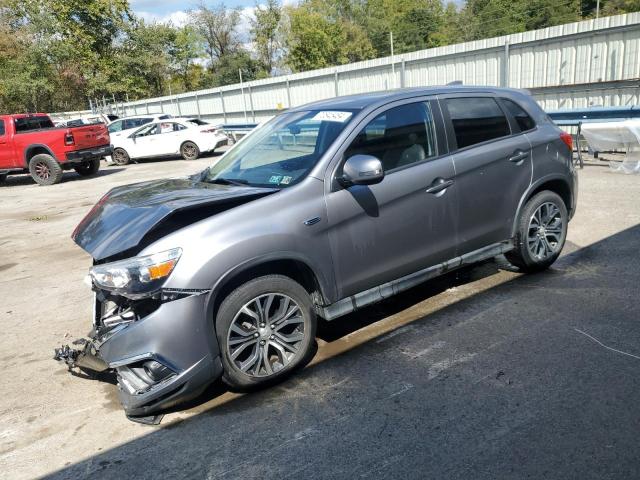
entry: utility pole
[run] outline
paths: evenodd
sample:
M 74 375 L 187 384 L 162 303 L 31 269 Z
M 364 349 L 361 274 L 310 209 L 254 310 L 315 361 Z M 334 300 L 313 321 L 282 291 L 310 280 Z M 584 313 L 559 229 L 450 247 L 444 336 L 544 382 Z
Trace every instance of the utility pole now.
M 596 19 L 600 18 L 599 17 L 600 1 L 601 0 L 597 0 L 596 7 Z
M 245 123 L 247 123 L 247 117 L 246 104 L 244 91 L 243 84 L 242 72 L 241 69 L 238 69 L 239 73 L 240 83 L 241 92 L 243 104 L 243 110 Z
M 390 31 L 390 44 L 391 56 L 392 78 L 392 83 L 391 88 L 395 88 L 396 84 L 395 77 L 395 71 L 394 52 L 394 48 L 393 33 L 394 32 Z

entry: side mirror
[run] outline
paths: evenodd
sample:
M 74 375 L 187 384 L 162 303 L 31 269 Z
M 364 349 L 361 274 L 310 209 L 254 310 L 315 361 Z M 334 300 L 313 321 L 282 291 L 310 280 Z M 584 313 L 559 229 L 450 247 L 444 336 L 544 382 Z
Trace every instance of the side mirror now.
M 379 183 L 383 180 L 385 175 L 381 161 L 376 157 L 369 155 L 355 155 L 347 159 L 343 167 L 343 174 L 339 181 L 343 186 L 358 185 L 370 185 Z

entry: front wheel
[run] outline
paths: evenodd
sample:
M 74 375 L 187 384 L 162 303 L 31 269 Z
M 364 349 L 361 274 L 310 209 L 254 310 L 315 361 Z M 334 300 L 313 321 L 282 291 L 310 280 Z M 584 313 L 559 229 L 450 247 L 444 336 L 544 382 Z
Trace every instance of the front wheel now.
M 32 177 L 39 185 L 46 186 L 52 185 L 60 182 L 63 176 L 63 170 L 55 159 L 50 154 L 37 154 L 29 161 L 29 171 Z
M 534 272 L 546 269 L 558 258 L 565 243 L 568 225 L 568 217 L 566 205 L 560 196 L 550 191 L 542 191 L 530 199 L 524 207 L 518 220 L 518 229 L 516 235 L 516 248 L 505 255 L 509 262 L 516 266 L 523 272 Z
M 245 391 L 273 384 L 287 376 L 296 369 L 305 365 L 310 359 L 315 344 L 316 318 L 309 293 L 299 284 L 286 276 L 278 275 L 269 275 L 254 279 L 238 287 L 223 301 L 218 312 L 215 324 L 224 370 L 223 381 L 235 389 Z
M 74 168 L 77 173 L 82 176 L 88 176 L 93 175 L 97 173 L 100 167 L 100 160 L 99 158 L 93 159 L 89 161 L 76 166 Z
M 200 155 L 200 151 L 198 146 L 194 142 L 188 141 L 183 143 L 180 149 L 181 154 L 184 160 L 196 160 Z

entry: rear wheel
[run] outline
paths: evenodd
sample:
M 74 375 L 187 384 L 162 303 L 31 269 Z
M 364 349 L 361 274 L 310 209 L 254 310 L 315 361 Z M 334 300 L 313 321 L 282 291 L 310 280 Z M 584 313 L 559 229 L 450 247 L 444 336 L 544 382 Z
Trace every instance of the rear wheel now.
M 115 148 L 112 154 L 112 158 L 115 164 L 123 166 L 129 164 L 130 160 L 130 158 L 128 154 L 124 149 L 120 148 Z
M 516 248 L 504 255 L 510 262 L 524 272 L 534 272 L 544 270 L 554 263 L 560 254 L 566 239 L 568 223 L 567 207 L 561 197 L 552 191 L 542 191 L 528 201 L 522 211 L 518 220 L 518 230 L 516 234 Z
M 55 159 L 50 154 L 37 154 L 29 161 L 29 171 L 33 179 L 40 185 L 46 186 L 55 184 L 61 181 L 63 174 L 63 170 Z
M 75 171 L 80 175 L 85 176 L 93 175 L 99 171 L 100 165 L 100 159 L 93 159 L 93 160 L 81 164 L 74 167 Z
M 200 155 L 200 151 L 197 145 L 194 142 L 188 141 L 183 143 L 180 150 L 182 157 L 186 160 L 196 160 Z
M 292 371 L 305 365 L 310 359 L 315 344 L 316 318 L 309 293 L 298 283 L 287 277 L 279 275 L 268 275 L 250 281 L 235 289 L 221 304 L 216 320 L 216 330 L 224 369 L 223 380 L 231 387 L 240 390 L 248 390 L 273 384 L 289 375 Z

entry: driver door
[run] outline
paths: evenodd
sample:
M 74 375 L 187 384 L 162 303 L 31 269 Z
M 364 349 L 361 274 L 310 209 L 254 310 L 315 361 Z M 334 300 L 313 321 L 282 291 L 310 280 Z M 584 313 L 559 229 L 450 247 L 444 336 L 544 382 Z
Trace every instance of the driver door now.
M 385 171 L 385 177 L 379 184 L 342 188 L 334 179 L 342 174 L 340 165 L 331 181 L 331 190 L 327 195 L 328 218 L 330 227 L 329 235 L 336 278 L 340 280 L 339 296 L 344 298 L 455 257 L 457 204 L 455 184 L 430 193 L 430 187 L 453 180 L 454 169 L 451 157 L 446 154 L 442 121 L 435 103 L 427 99 L 419 102 L 413 99 L 379 111 L 370 116 L 367 125 L 351 137 L 350 144 L 342 152 L 342 163 L 352 155 L 361 154 L 372 155 L 380 159 Z

